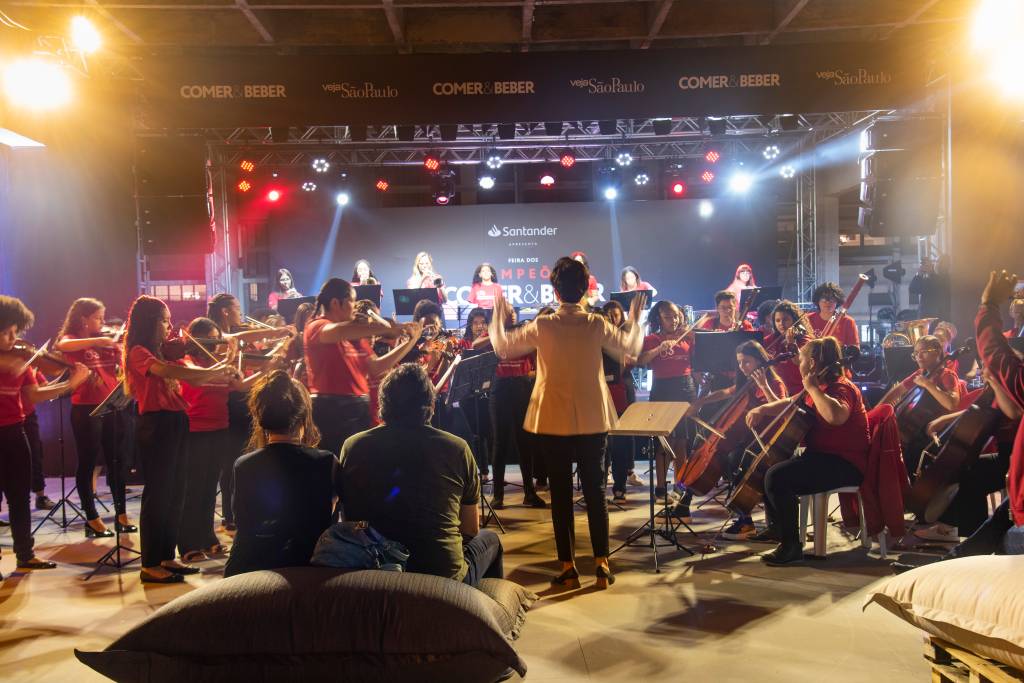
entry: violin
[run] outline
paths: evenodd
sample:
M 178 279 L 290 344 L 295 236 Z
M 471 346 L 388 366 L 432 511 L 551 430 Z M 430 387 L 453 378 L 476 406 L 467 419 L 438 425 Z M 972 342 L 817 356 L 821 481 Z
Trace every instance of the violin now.
M 46 375 L 58 375 L 64 372 L 75 368 L 75 364 L 65 359 L 61 354 L 48 351 L 40 351 L 37 347 L 24 340 L 18 339 L 10 351 L 0 351 L 0 358 L 17 359 L 23 362 L 31 361 L 30 365 L 37 368 Z

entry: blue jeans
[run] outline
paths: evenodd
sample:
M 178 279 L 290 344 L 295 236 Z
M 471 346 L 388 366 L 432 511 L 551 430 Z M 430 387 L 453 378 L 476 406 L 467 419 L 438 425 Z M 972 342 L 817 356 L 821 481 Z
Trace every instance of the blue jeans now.
M 496 533 L 488 529 L 481 529 L 478 534 L 467 541 L 464 536 L 464 558 L 469 568 L 462 582 L 477 588 L 482 578 L 503 578 L 503 550 L 500 539 Z

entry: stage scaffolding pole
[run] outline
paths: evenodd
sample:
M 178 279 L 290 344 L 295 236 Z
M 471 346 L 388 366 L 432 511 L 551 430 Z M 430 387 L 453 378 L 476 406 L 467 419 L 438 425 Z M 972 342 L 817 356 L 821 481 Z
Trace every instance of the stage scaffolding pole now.
M 800 302 L 811 301 L 817 284 L 817 207 L 816 184 L 816 153 L 814 148 L 803 145 L 801 156 L 797 187 L 796 244 L 796 300 Z

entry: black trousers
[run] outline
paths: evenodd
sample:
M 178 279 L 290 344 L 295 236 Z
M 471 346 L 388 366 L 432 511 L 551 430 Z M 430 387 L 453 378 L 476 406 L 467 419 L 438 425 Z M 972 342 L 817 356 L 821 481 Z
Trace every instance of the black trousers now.
M 230 442 L 229 429 L 202 432 L 189 432 L 186 442 L 187 448 L 187 461 L 185 499 L 177 543 L 179 553 L 183 555 L 190 551 L 207 549 L 220 543 L 214 531 L 214 516 L 217 486 L 225 451 Z
M 314 422 L 321 434 L 321 440 L 318 448 L 329 451 L 337 457 L 340 453 L 341 447 L 347 438 L 369 428 L 370 424 L 368 396 L 348 396 L 319 394 L 312 399 L 313 415 Z
M 88 520 L 98 519 L 99 515 L 95 503 L 95 493 L 93 483 L 93 473 L 98 461 L 101 449 L 106 460 L 108 485 L 112 493 L 115 510 L 118 515 L 125 514 L 125 490 L 126 466 L 118 456 L 117 449 L 118 434 L 122 431 L 119 427 L 120 413 L 116 411 L 102 417 L 94 418 L 89 415 L 97 407 L 94 405 L 72 405 L 70 418 L 76 445 L 77 463 L 75 478 L 83 512 Z
M 1004 488 L 1013 446 L 1011 442 L 999 444 L 998 453 L 981 456 L 962 479 L 958 490 L 950 505 L 940 518 L 940 522 L 957 527 L 960 536 L 971 536 L 985 521 L 989 517 L 987 495 Z
M 142 414 L 139 419 L 136 433 L 139 456 L 143 465 L 144 482 L 140 521 L 142 564 L 144 568 L 158 567 L 162 561 L 173 560 L 182 516 L 186 486 L 187 452 L 186 441 L 189 431 L 187 415 L 182 411 L 157 411 Z
M 573 463 L 577 463 L 585 501 L 594 557 L 607 556 L 609 547 L 609 526 L 607 504 L 604 490 L 605 460 L 607 433 L 563 436 L 536 434 L 539 451 L 547 467 L 550 488 L 552 521 L 559 561 L 568 562 L 573 561 L 575 548 L 573 486 Z
M 15 554 L 19 563 L 32 559 L 34 555 L 33 548 L 34 543 L 31 531 L 31 509 L 30 505 L 31 483 L 31 452 L 24 428 L 24 421 L 11 425 L 0 427 L 0 490 L 7 499 Z
M 24 427 L 31 451 L 31 491 L 42 494 L 45 488 L 45 480 L 43 472 L 43 449 L 37 412 L 26 416 Z
M 503 565 L 503 549 L 500 539 L 496 533 L 488 529 L 481 529 L 476 536 L 469 539 L 464 538 L 463 551 L 468 570 L 462 582 L 477 588 L 483 578 L 504 578 Z
M 634 468 L 634 464 L 636 448 L 636 438 L 628 436 L 610 436 L 608 440 L 611 464 L 611 471 L 613 483 L 613 490 L 623 492 L 625 491 L 629 471 Z
M 1007 533 L 1014 525 L 1009 508 L 1009 499 L 1005 498 L 988 519 L 981 524 L 969 537 L 949 551 L 942 559 L 945 560 L 963 557 L 1002 553 L 1003 541 Z
M 252 418 L 247 405 L 247 394 L 242 392 L 230 392 L 228 396 L 229 427 L 224 449 L 220 456 L 221 467 L 219 482 L 221 490 L 222 515 L 225 524 L 233 523 L 233 482 L 235 461 L 245 452 L 252 433 Z
M 491 423 L 493 427 L 493 465 L 496 495 L 501 496 L 500 486 L 504 484 L 506 464 L 517 456 L 522 475 L 524 491 L 527 495 L 535 493 L 533 461 L 537 453 L 536 437 L 523 428 L 533 384 L 529 377 L 507 377 L 495 379 L 491 391 L 490 402 Z
M 822 492 L 842 487 L 860 485 L 864 477 L 858 468 L 847 460 L 837 455 L 806 450 L 803 455 L 775 465 L 767 471 L 764 482 L 766 511 L 774 527 L 782 538 L 783 548 L 800 547 L 798 522 L 799 496 Z

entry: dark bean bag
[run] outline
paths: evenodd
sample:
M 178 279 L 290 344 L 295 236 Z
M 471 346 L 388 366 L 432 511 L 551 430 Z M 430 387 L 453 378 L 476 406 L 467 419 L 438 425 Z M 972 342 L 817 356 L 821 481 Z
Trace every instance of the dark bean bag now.
M 511 644 L 536 596 L 508 581 L 486 580 L 479 590 L 455 581 L 427 575 L 378 571 L 346 571 L 330 568 L 300 567 L 236 575 L 173 600 L 101 652 L 76 652 L 79 661 L 118 682 L 173 683 L 291 681 L 433 681 L 479 683 L 492 682 L 510 667 L 525 676 L 526 666 Z

